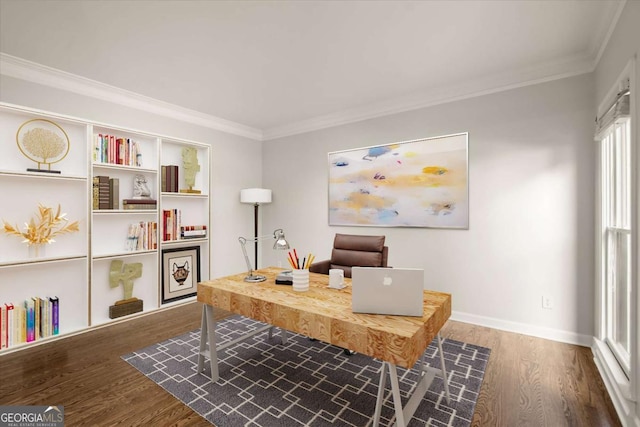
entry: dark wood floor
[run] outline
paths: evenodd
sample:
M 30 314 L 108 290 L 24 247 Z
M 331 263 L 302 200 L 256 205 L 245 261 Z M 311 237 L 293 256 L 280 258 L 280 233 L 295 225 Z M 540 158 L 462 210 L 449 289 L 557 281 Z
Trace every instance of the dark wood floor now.
M 209 425 L 206 421 L 120 358 L 129 352 L 199 327 L 201 307 L 197 302 L 12 353 L 0 356 L 0 405 L 64 405 L 66 425 L 121 425 L 126 426 Z M 442 331 L 443 336 L 491 348 L 491 354 L 473 420 L 473 426 L 620 426 L 619 421 L 594 364 L 590 349 L 457 322 L 449 321 Z

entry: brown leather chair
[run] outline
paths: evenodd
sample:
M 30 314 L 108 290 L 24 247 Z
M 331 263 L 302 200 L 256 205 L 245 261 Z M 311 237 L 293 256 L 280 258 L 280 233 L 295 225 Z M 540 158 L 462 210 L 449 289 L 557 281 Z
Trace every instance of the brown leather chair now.
M 312 264 L 309 269 L 311 272 L 325 274 L 329 274 L 330 269 L 343 269 L 345 277 L 351 278 L 351 270 L 353 266 L 370 267 L 387 267 L 388 251 L 388 247 L 384 246 L 385 236 L 371 236 L 340 234 L 336 234 L 335 236 L 331 259 L 317 262 Z

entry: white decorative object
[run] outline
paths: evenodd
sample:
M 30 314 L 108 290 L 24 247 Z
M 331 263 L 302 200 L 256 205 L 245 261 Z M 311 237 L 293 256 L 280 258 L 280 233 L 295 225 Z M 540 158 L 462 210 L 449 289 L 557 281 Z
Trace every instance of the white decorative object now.
M 136 199 L 142 199 L 151 198 L 151 192 L 147 184 L 147 179 L 143 175 L 137 174 L 134 179 L 133 198 Z

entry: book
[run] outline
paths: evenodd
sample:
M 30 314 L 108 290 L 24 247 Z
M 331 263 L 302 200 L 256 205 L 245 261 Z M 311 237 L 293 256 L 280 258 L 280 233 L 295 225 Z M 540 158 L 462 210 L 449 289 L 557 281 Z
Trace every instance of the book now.
M 171 182 L 172 188 L 171 192 L 179 192 L 179 170 L 178 166 L 174 165 L 171 166 L 172 170 L 172 184 Z
M 100 157 L 101 149 L 100 147 L 102 138 L 102 134 L 97 134 L 94 139 L 94 143 L 92 155 L 92 159 L 94 163 L 101 161 Z
M 7 326 L 6 313 L 6 309 L 4 306 L 0 305 L 0 349 L 8 348 L 7 347 Z
M 157 238 L 158 232 L 157 228 L 158 226 L 157 222 L 153 222 L 152 241 L 152 249 L 158 249 Z
M 6 320 L 7 326 L 6 325 L 7 343 L 7 347 L 10 347 L 16 344 L 15 337 L 15 322 L 16 324 L 15 315 L 15 306 L 11 303 L 5 303 L 6 316 Z
M 110 209 L 119 209 L 119 178 L 109 178 L 109 201 Z
M 181 234 L 182 237 L 204 237 L 208 234 L 206 230 L 193 230 L 191 231 L 182 231 Z
M 141 199 L 123 199 L 123 205 L 132 203 L 133 204 L 157 204 L 157 200 L 153 199 L 139 198 Z
M 98 176 L 98 194 L 99 200 L 98 198 L 99 209 L 110 209 L 109 204 L 110 206 L 109 193 L 109 176 Z
M 33 304 L 33 299 L 25 300 L 26 322 L 26 342 L 31 342 L 35 340 L 35 308 Z
M 25 343 L 24 332 L 24 308 L 19 305 L 14 306 L 12 303 L 13 311 L 13 328 L 12 339 L 13 345 Z
M 153 210 L 157 209 L 157 205 L 155 204 L 125 204 L 127 205 L 123 205 L 123 210 Z
M 58 297 L 55 296 L 50 298 L 50 300 L 52 303 L 52 319 L 53 335 L 58 335 L 59 333 L 59 301 Z
M 205 225 L 190 225 L 186 226 L 182 226 L 181 228 L 181 231 L 194 231 L 207 230 L 207 226 Z
M 99 179 L 98 175 L 93 177 L 92 190 L 92 209 L 94 210 L 98 210 L 99 208 Z
M 27 342 L 27 311 L 25 305 L 19 305 L 16 309 L 19 315 L 18 318 L 20 323 L 19 328 L 19 343 L 23 343 Z
M 108 142 L 109 150 L 109 158 L 108 162 L 112 164 L 116 164 L 116 139 L 114 135 L 109 135 L 109 144 Z
M 178 192 L 178 165 L 161 165 L 161 191 L 166 192 Z
M 122 210 L 145 209 L 157 209 L 157 200 L 151 199 L 123 199 L 122 204 Z
M 37 340 L 41 338 L 40 329 L 41 320 L 40 311 L 40 298 L 36 297 L 32 297 L 34 310 L 34 340 Z
M 40 337 L 44 338 L 49 336 L 49 327 L 48 329 L 49 319 L 48 312 L 49 302 L 48 298 L 39 298 L 40 306 Z

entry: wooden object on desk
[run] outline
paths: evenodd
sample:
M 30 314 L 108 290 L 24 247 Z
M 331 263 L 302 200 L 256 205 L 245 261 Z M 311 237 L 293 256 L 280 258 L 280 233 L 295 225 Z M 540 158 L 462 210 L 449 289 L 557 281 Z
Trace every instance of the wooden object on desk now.
M 255 272 L 268 278 L 265 282 L 255 283 L 244 282 L 245 273 L 225 277 L 199 283 L 197 298 L 200 302 L 314 338 L 407 368 L 412 367 L 451 315 L 451 294 L 429 291 L 424 291 L 424 312 L 422 317 L 375 315 L 353 313 L 351 307 L 351 280 L 345 278 L 346 287 L 341 290 L 327 288 L 328 276 L 310 272 L 309 292 L 294 292 L 291 286 L 275 284 L 275 278 L 282 269 L 270 267 Z

